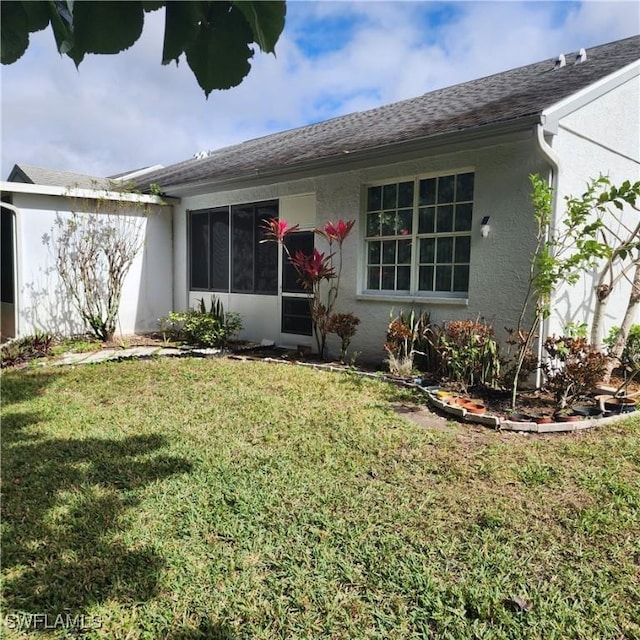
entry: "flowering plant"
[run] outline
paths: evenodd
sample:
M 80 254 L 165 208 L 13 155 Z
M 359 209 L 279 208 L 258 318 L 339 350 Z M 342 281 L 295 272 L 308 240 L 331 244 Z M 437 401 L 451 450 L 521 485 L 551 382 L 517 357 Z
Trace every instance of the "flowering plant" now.
M 315 228 L 313 232 L 324 238 L 329 243 L 329 253 L 322 252 L 315 248 L 310 256 L 298 250 L 292 257 L 286 244 L 286 237 L 299 230 L 299 225 L 289 226 L 285 220 L 273 218 L 266 221 L 263 226 L 266 241 L 277 241 L 283 248 L 289 261 L 298 273 L 300 281 L 308 296 L 315 340 L 320 357 L 325 358 L 327 334 L 331 332 L 330 318 L 338 295 L 342 264 L 342 246 L 354 227 L 355 220 L 347 221 L 340 220 L 336 223 L 329 222 L 322 228 Z M 323 280 L 328 283 L 329 287 L 322 287 Z M 337 245 L 337 251 L 333 249 Z

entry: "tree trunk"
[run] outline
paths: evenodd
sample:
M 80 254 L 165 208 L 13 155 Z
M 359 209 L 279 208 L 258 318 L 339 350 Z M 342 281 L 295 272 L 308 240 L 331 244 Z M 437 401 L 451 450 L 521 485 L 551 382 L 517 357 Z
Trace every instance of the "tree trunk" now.
M 640 262 L 636 262 L 633 281 L 628 303 L 620 330 L 607 362 L 603 379 L 605 383 L 609 382 L 614 368 L 622 356 L 635 315 L 635 310 L 640 302 Z
M 603 346 L 603 342 L 602 327 L 605 314 L 607 301 L 611 292 L 611 287 L 603 283 L 603 279 L 602 275 L 595 289 L 596 291 L 596 301 L 594 309 L 594 314 L 590 339 L 591 345 L 602 352 Z

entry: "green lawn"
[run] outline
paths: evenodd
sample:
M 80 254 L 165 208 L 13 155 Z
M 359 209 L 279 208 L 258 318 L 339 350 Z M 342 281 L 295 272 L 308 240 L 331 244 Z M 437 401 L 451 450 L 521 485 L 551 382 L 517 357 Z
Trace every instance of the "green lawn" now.
M 453 638 L 640 639 L 640 420 L 636 418 L 592 432 L 543 438 L 501 433 L 453 423 L 443 430 L 427 430 L 394 413 L 392 403 L 410 396 L 387 383 L 285 365 L 231 360 L 164 359 L 63 368 L 32 368 L 2 374 L 2 460 L 3 490 L 2 549 L 4 637 L 144 639 Z

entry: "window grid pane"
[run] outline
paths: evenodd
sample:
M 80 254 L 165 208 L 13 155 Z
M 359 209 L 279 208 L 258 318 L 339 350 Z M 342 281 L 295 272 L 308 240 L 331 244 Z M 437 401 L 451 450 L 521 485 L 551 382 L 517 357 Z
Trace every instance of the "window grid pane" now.
M 370 187 L 367 191 L 366 241 L 367 268 L 366 273 L 367 289 L 376 290 L 464 293 L 468 291 L 473 204 L 474 174 L 469 172 Z M 412 256 L 416 253 L 414 267 L 416 271 L 412 277 Z

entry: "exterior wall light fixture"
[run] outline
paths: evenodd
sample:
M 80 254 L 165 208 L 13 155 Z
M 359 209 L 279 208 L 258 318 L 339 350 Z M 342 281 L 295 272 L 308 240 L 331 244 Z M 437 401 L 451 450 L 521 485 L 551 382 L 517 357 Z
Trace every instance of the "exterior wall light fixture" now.
M 490 216 L 484 216 L 481 221 L 480 232 L 482 237 L 485 238 L 489 235 L 491 228 L 489 224 Z

